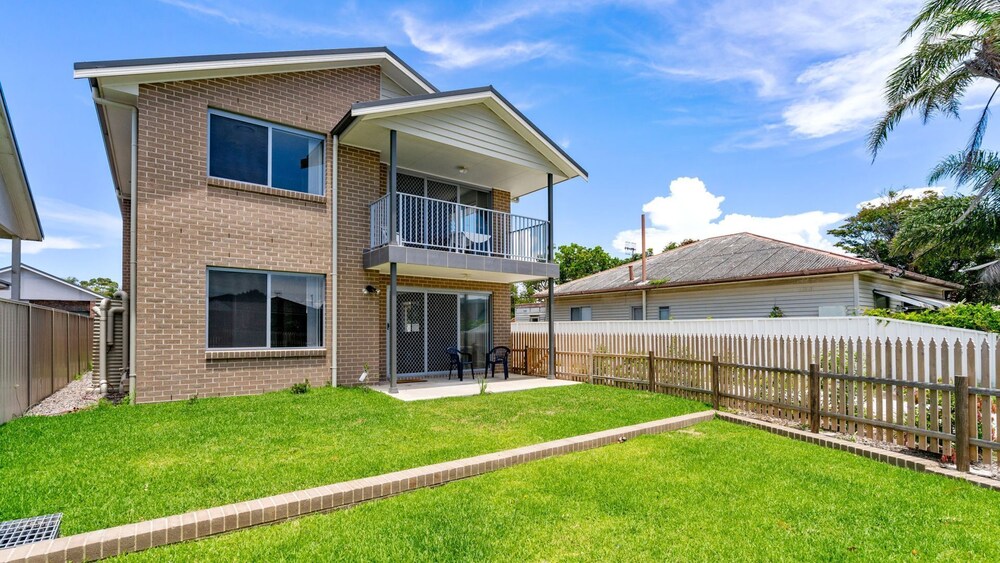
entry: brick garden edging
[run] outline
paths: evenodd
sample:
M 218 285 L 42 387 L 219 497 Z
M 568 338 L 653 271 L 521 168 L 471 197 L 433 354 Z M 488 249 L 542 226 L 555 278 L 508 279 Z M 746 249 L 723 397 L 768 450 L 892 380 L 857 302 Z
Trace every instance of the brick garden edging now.
M 936 461 L 900 452 L 896 452 L 852 442 L 835 437 L 811 432 L 782 425 L 765 422 L 757 419 L 720 411 L 715 413 L 718 419 L 751 427 L 789 438 L 846 452 L 915 471 L 931 473 L 954 479 L 967 481 L 978 486 L 1000 492 L 1000 481 L 985 477 L 943 467 Z
M 717 413 L 708 410 L 529 446 L 365 478 L 254 500 L 49 540 L 0 551 L 0 562 L 35 562 L 90 561 L 285 520 L 303 515 L 329 511 L 426 487 L 434 486 L 536 460 L 610 445 L 626 438 L 675 430 L 713 419 Z

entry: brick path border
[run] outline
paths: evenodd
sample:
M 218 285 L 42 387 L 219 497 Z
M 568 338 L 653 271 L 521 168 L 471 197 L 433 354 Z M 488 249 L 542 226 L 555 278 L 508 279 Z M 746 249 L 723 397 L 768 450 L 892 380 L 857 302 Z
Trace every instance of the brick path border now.
M 564 439 L 407 470 L 207 509 L 44 541 L 0 551 L 0 562 L 37 562 L 90 561 L 286 520 L 308 514 L 331 511 L 421 488 L 439 485 L 536 460 L 610 445 L 635 436 L 672 431 L 713 419 L 717 413 L 709 410 Z
M 978 486 L 1000 492 L 1000 481 L 986 477 L 961 472 L 941 466 L 937 461 L 905 453 L 891 451 L 846 440 L 829 435 L 817 434 L 795 428 L 730 413 L 716 412 L 717 417 L 721 420 L 751 427 L 789 438 L 846 452 L 896 466 L 920 472 L 932 473 L 954 479 L 967 481 Z

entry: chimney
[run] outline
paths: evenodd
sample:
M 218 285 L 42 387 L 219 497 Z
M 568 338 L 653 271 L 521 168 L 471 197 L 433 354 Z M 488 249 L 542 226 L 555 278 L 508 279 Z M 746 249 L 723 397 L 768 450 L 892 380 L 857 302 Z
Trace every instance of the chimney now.
M 634 280 L 634 276 L 633 265 L 629 264 L 628 267 L 629 277 L 629 281 L 633 281 Z
M 647 269 L 646 264 L 647 260 L 646 253 L 647 255 L 646 244 L 646 228 L 645 213 L 641 217 L 641 261 L 641 278 L 642 282 L 645 282 L 647 278 Z

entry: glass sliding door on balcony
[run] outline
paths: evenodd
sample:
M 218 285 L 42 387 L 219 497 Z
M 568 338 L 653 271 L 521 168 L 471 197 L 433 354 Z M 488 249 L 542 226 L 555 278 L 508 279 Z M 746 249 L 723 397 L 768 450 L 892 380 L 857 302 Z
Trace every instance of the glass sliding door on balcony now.
M 446 375 L 449 367 L 448 347 L 457 347 L 471 354 L 477 371 L 484 369 L 486 356 L 492 341 L 491 295 L 485 294 L 406 289 L 397 293 L 397 373 L 401 376 Z

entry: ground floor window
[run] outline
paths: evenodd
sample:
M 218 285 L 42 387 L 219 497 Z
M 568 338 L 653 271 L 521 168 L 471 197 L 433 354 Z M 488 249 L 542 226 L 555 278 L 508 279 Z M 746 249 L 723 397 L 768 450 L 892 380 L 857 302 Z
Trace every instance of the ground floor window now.
M 658 308 L 658 320 L 670 320 L 670 306 L 662 306 Z
M 631 309 L 631 316 L 632 320 L 644 320 L 643 313 L 643 308 L 640 306 L 633 306 Z
M 486 356 L 492 345 L 492 295 L 488 293 L 401 288 L 397 293 L 397 324 L 396 328 L 397 348 L 397 374 L 437 373 L 447 372 L 449 364 L 448 347 L 458 347 L 472 356 L 473 365 L 478 369 L 485 366 Z
M 325 276 L 321 275 L 210 268 L 207 273 L 207 342 L 208 348 L 302 348 L 323 346 L 323 333 Z
M 570 310 L 570 321 L 588 321 L 592 320 L 592 311 L 591 307 L 572 307 Z

